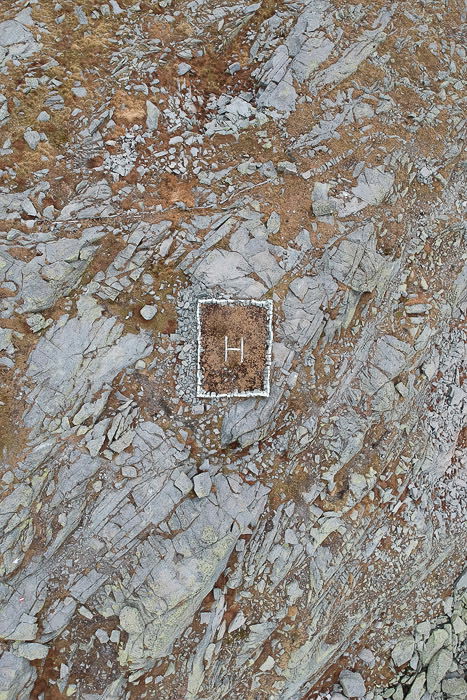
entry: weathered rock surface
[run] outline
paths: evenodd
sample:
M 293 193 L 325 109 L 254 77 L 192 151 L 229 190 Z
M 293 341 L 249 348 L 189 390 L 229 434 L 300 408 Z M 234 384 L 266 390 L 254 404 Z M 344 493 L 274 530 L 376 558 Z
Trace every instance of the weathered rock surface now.
M 0 107 L 2 174 L 0 189 L 0 526 L 0 700 L 77 697 L 83 700 L 344 700 L 458 700 L 466 695 L 467 576 L 465 562 L 467 509 L 465 356 L 467 296 L 462 100 L 465 53 L 462 8 L 454 2 L 340 4 L 337 0 L 306 0 L 245 4 L 174 0 L 70 4 L 43 1 L 2 3 L 0 22 Z M 202 399 L 196 396 L 196 308 L 199 298 L 272 299 L 274 313 L 269 397 Z

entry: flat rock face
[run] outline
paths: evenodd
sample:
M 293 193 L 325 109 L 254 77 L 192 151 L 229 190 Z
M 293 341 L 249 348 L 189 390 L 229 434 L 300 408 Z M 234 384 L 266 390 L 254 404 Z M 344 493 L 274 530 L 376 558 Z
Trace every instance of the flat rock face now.
M 0 22 L 1 227 L 0 242 L 0 699 L 77 698 L 81 700 L 339 700 L 356 697 L 368 700 L 451 700 L 465 696 L 467 597 L 465 554 L 467 511 L 465 349 L 467 259 L 462 213 L 466 174 L 462 162 L 464 33 L 461 5 L 428 0 L 418 4 L 305 0 L 243 4 L 174 0 L 67 3 L 2 3 Z M 199 392 L 198 303 L 212 298 L 272 309 L 272 328 L 249 314 L 217 319 L 210 329 L 209 391 Z M 219 390 L 226 375 L 241 392 Z

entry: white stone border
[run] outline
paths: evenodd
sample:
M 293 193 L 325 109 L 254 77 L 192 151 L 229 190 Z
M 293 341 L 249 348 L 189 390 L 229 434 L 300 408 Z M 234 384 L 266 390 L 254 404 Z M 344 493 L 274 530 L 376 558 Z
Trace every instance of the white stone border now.
M 208 398 L 227 397 L 231 398 L 240 397 L 268 397 L 270 394 L 270 372 L 272 352 L 272 343 L 273 337 L 272 324 L 273 304 L 272 300 L 261 301 L 240 299 L 225 298 L 215 299 L 209 298 L 207 299 L 199 299 L 197 305 L 197 380 L 196 395 L 200 398 Z M 259 306 L 267 309 L 267 326 L 268 334 L 266 348 L 266 356 L 265 367 L 263 373 L 263 390 L 252 391 L 248 392 L 235 392 L 225 393 L 205 392 L 202 387 L 203 377 L 201 370 L 201 354 L 202 350 L 200 312 L 200 307 L 204 304 L 211 304 L 243 306 Z

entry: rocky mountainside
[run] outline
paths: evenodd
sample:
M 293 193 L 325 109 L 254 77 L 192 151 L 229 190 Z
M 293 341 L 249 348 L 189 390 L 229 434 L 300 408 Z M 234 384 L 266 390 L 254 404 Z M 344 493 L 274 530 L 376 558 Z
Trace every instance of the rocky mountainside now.
M 467 661 L 467 507 L 465 350 L 467 294 L 464 133 L 465 7 L 460 0 L 345 3 L 340 0 L 264 0 L 253 3 L 175 0 L 9 0 L 0 7 L 0 220 L 0 487 L 0 700 L 140 700 L 304 700 L 345 698 L 431 700 L 466 698 Z M 273 302 L 269 395 L 204 397 L 197 392 L 198 300 L 223 299 Z

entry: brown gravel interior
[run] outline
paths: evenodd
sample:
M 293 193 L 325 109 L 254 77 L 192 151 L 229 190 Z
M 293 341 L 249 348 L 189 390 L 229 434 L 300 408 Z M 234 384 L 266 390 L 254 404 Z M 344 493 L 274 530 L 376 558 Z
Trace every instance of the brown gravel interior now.
M 201 304 L 200 310 L 201 342 L 200 365 L 203 378 L 202 388 L 205 392 L 224 393 L 238 393 L 260 391 L 264 391 L 264 372 L 267 354 L 268 329 L 266 308 L 252 305 L 242 305 Z M 239 347 L 242 335 L 244 340 L 243 362 L 240 362 L 240 352 L 229 352 L 226 364 L 224 352 L 226 335 L 229 347 Z

